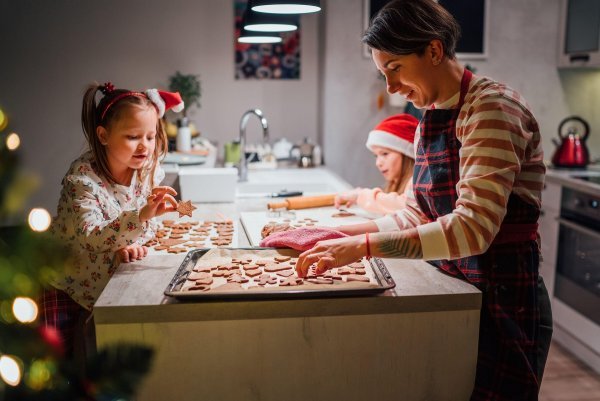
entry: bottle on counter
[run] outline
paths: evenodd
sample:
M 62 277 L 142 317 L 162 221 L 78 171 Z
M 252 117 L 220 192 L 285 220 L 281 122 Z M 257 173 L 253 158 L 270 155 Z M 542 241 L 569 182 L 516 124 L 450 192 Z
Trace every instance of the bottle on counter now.
M 184 118 L 178 120 L 178 127 L 176 141 L 176 150 L 179 152 L 187 152 L 191 151 L 191 131 L 187 117 L 182 117 Z

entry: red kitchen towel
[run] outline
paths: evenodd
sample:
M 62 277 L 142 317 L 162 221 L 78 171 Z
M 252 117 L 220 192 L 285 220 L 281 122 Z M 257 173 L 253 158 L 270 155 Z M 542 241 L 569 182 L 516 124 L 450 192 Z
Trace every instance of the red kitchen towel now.
M 260 247 L 287 247 L 303 251 L 312 248 L 317 242 L 325 240 L 347 237 L 348 235 L 336 230 L 322 227 L 313 227 L 311 228 L 300 228 L 293 230 L 273 233 L 260 242 Z

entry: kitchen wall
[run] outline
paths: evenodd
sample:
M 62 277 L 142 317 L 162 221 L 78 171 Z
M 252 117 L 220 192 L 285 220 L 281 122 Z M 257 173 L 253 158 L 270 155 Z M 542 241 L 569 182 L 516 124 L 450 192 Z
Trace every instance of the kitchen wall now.
M 0 26 L 0 105 L 11 117 L 11 128 L 22 136 L 23 166 L 42 177 L 41 188 L 29 202 L 54 210 L 60 189 L 60 181 L 69 164 L 84 148 L 79 118 L 82 91 L 87 82 L 112 80 L 118 85 L 134 88 L 165 87 L 173 71 L 200 74 L 203 90 L 201 110 L 191 110 L 191 119 L 205 136 L 222 144 L 237 137 L 240 116 L 247 108 L 262 107 L 270 123 L 272 139 L 284 136 L 296 142 L 307 136 L 324 144 L 325 163 L 353 185 L 370 186 L 383 184 L 372 156 L 363 145 L 369 131 L 380 119 L 403 110 L 386 105 L 378 110 L 377 97 L 386 89 L 371 60 L 364 57 L 360 41 L 363 31 L 363 0 L 322 0 L 323 13 L 302 16 L 302 62 L 301 79 L 297 81 L 235 81 L 234 76 L 233 47 L 233 0 L 171 0 L 80 2 L 57 0 L 50 2 L 0 0 L 0 13 L 4 18 Z M 540 124 L 546 157 L 550 158 L 554 148 L 551 141 L 561 120 L 572 113 L 587 118 L 593 128 L 589 142 L 593 158 L 600 156 L 600 121 L 596 97 L 600 90 L 600 75 L 597 71 L 557 70 L 556 64 L 559 18 L 559 0 L 490 0 L 488 58 L 479 61 L 467 60 L 481 74 L 504 81 L 522 93 L 529 102 Z M 251 120 L 249 126 L 250 140 L 259 138 L 258 123 Z
M 600 119 L 593 105 L 597 103 L 594 94 L 600 92 L 586 86 L 588 79 L 578 71 L 567 74 L 556 69 L 559 17 L 559 0 L 489 0 L 489 49 L 487 59 L 478 61 L 464 60 L 477 69 L 477 74 L 489 76 L 505 83 L 517 90 L 528 100 L 540 126 L 546 158 L 550 158 L 554 149 L 550 139 L 556 136 L 559 122 L 572 112 L 580 112 L 598 131 L 596 138 L 591 137 L 592 153 L 600 157 Z M 326 163 L 354 185 L 371 186 L 383 183 L 380 175 L 375 168 L 373 158 L 364 146 L 369 130 L 385 116 L 401 112 L 402 108 L 394 108 L 387 105 L 381 110 L 377 110 L 377 97 L 385 87 L 384 82 L 378 79 L 374 65 L 371 60 L 363 57 L 360 40 L 363 29 L 363 0 L 327 0 L 324 26 L 323 111 L 323 132 Z
M 30 200 L 32 206 L 43 206 L 54 212 L 59 195 L 61 179 L 71 162 L 85 148 L 80 123 L 81 100 L 84 88 L 91 81 L 113 81 L 115 85 L 137 89 L 152 87 L 166 88 L 169 76 L 177 71 L 200 74 L 203 90 L 200 110 L 191 109 L 191 119 L 205 137 L 218 141 L 219 146 L 238 137 L 240 116 L 248 109 L 260 107 L 268 118 L 272 140 L 284 136 L 298 142 L 307 135 L 315 141 L 318 129 L 317 86 L 317 66 L 319 27 L 317 15 L 303 16 L 301 20 L 301 80 L 282 81 L 234 80 L 233 0 L 136 0 L 72 1 L 68 0 L 38 1 L 0 1 L 0 101 L 0 105 L 10 116 L 10 128 L 21 135 L 23 166 L 41 177 L 41 188 Z M 258 119 L 251 119 L 248 124 L 249 141 L 260 140 Z

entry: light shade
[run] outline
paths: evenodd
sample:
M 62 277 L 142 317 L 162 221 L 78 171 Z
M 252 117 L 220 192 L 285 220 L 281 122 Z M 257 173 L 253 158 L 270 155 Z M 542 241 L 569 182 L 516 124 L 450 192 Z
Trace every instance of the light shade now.
M 294 15 L 275 14 L 259 13 L 247 8 L 243 16 L 242 23 L 242 27 L 248 31 L 269 32 L 287 32 L 296 30 L 298 27 L 298 17 Z
M 257 12 L 280 14 L 300 14 L 316 12 L 320 11 L 321 9 L 319 0 L 252 0 L 248 2 L 248 7 Z
M 278 43 L 282 42 L 282 38 L 278 34 L 270 32 L 262 32 L 250 31 L 242 29 L 240 36 L 238 39 L 238 43 Z

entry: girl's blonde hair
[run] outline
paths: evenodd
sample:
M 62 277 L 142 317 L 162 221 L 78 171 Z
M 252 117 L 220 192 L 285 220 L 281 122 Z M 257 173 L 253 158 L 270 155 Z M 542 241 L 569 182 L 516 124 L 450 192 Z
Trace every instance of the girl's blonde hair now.
M 401 168 L 397 177 L 388 182 L 384 191 L 385 193 L 395 192 L 401 194 L 403 193 L 409 181 L 412 180 L 415 160 L 401 153 L 400 154 L 402 158 Z
M 127 109 L 132 107 L 147 108 L 156 108 L 145 94 L 122 89 L 112 89 L 112 85 L 107 91 L 108 84 L 102 85 L 94 83 L 88 86 L 83 97 L 82 113 L 81 117 L 82 127 L 98 173 L 105 178 L 112 184 L 117 183 L 109 168 L 106 148 L 100 141 L 96 132 L 99 126 L 109 129 L 114 122 L 119 120 Z M 156 145 L 149 162 L 136 172 L 139 183 L 150 175 L 150 184 L 154 185 L 153 180 L 158 162 L 167 153 L 168 141 L 165 129 L 161 119 L 157 117 L 156 138 Z M 97 105 L 96 98 L 98 91 L 102 91 L 104 95 Z

